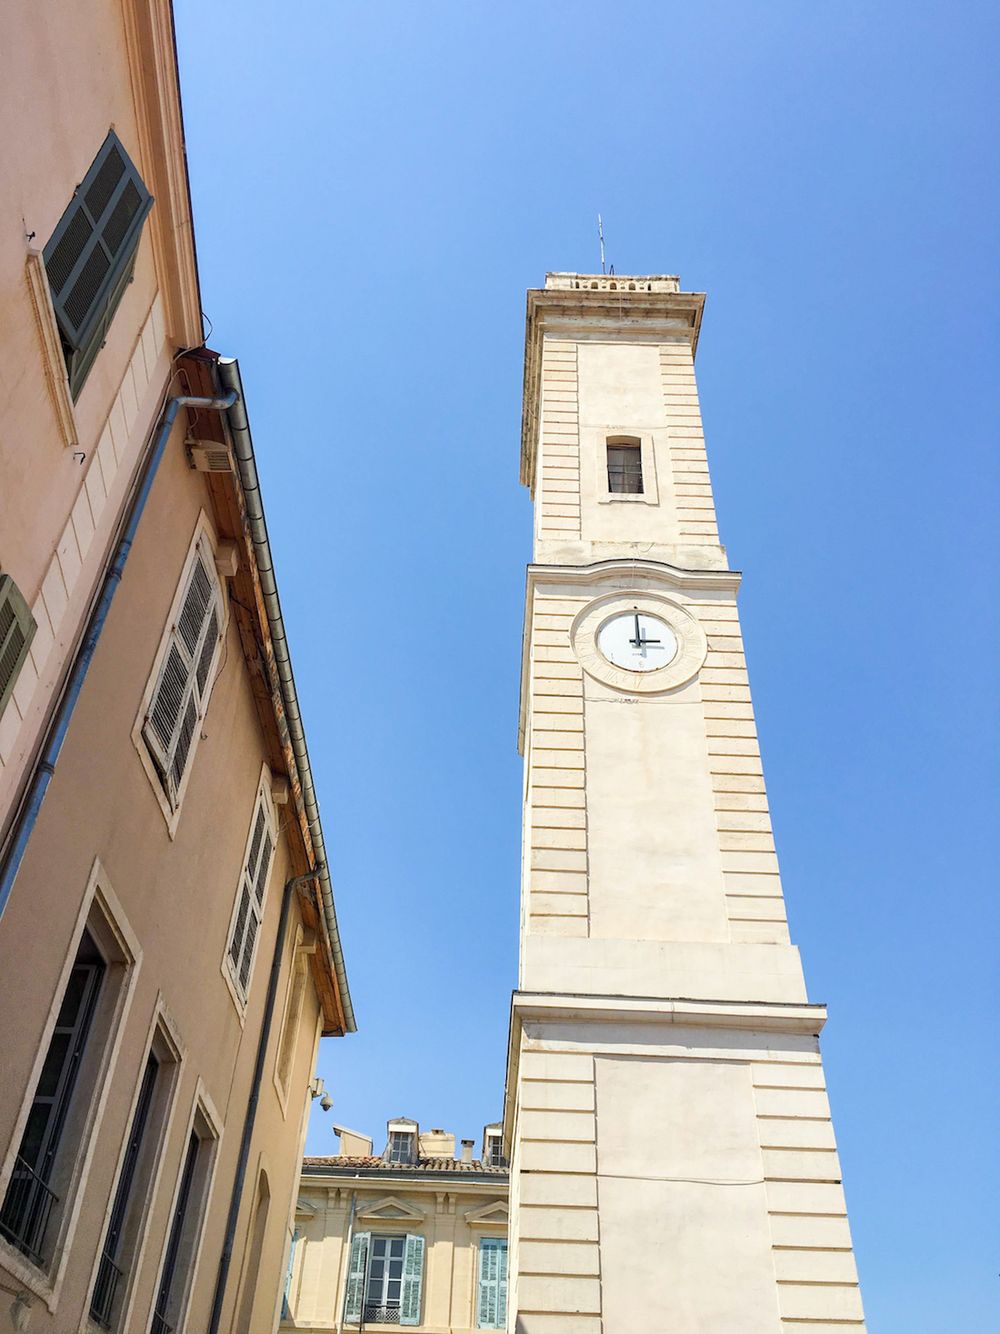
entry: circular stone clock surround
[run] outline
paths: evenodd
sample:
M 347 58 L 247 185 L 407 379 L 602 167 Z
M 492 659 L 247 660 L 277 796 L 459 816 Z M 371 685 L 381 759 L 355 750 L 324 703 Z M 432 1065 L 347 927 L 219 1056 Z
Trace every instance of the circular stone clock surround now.
M 675 689 L 693 678 L 704 663 L 707 651 L 707 641 L 701 625 L 686 609 L 662 595 L 645 590 L 633 590 L 608 594 L 593 601 L 577 615 L 570 629 L 571 643 L 584 671 L 603 684 L 630 694 L 653 694 Z M 664 621 L 676 639 L 677 651 L 668 663 L 654 670 L 634 671 L 614 665 L 601 652 L 598 640 L 601 629 L 615 617 L 636 612 Z

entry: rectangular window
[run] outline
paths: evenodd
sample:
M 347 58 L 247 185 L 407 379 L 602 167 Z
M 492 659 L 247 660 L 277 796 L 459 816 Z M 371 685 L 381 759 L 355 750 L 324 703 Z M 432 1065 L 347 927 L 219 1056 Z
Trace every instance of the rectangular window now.
M 102 984 L 106 970 L 105 962 L 89 932 L 85 930 L 81 939 L 46 1054 L 0 1214 L 0 1232 L 27 1257 L 40 1265 L 47 1259 L 49 1223 L 58 1196 L 54 1188 L 61 1163 L 65 1148 L 71 1155 L 73 1146 L 66 1142 L 66 1132 Z
M 10 576 L 5 574 L 0 576 L 0 717 L 2 715 L 28 653 L 36 628 L 36 623 L 19 589 Z
M 207 538 L 201 536 L 195 546 L 194 555 L 185 577 L 184 590 L 176 620 L 172 625 L 158 667 L 156 683 L 151 695 L 142 724 L 143 739 L 172 812 L 180 805 L 183 784 L 194 753 L 207 705 L 224 621 L 222 596 Z
M 90 1319 L 105 1330 L 121 1330 L 135 1263 L 147 1223 L 147 1212 L 178 1067 L 178 1052 L 161 1019 L 157 1022 L 146 1058 L 123 1151 L 91 1295 Z
M 216 1133 L 200 1105 L 195 1114 L 185 1151 L 168 1233 L 149 1334 L 171 1334 L 182 1325 L 195 1260 L 197 1256 L 216 1143 Z
M 614 443 L 608 442 L 607 450 L 608 489 L 611 494 L 643 494 L 643 487 L 641 445 L 637 443 Z
M 143 223 L 154 201 L 116 134 L 111 131 L 44 249 L 43 256 L 73 397 L 77 398 L 106 336 L 114 315 L 132 275 Z
M 386 1156 L 389 1163 L 402 1164 L 411 1164 L 414 1158 L 413 1145 L 414 1137 L 412 1133 L 408 1132 L 392 1131 L 390 1135 L 388 1148 Z
M 495 1167 L 506 1167 L 506 1160 L 503 1153 L 503 1142 L 501 1133 L 487 1136 L 487 1152 L 486 1157 L 487 1165 Z
M 505 1329 L 507 1313 L 507 1241 L 503 1238 L 484 1238 L 479 1244 L 479 1265 L 477 1311 L 477 1327 L 488 1329 Z
M 275 1075 L 283 1097 L 287 1092 L 288 1086 L 296 1051 L 306 988 L 308 967 L 306 955 L 297 949 L 294 958 L 292 976 L 290 980 L 284 1020 L 278 1054 Z
M 160 1066 L 152 1052 L 148 1057 L 131 1126 L 103 1247 L 91 1302 L 90 1317 L 103 1328 L 110 1330 L 123 1274 L 125 1231 L 141 1152 L 143 1148 Z
M 264 907 L 266 888 L 273 861 L 275 845 L 274 819 L 266 784 L 262 783 L 259 791 L 241 875 L 235 916 L 231 926 L 226 958 L 226 967 L 240 998 L 245 1002 L 248 994 Z

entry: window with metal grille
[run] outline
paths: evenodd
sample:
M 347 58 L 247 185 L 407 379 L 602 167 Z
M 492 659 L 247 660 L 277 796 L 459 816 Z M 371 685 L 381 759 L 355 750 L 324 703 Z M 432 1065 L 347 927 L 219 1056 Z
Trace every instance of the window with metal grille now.
M 641 445 L 637 443 L 614 443 L 608 442 L 607 449 L 608 490 L 613 494 L 643 494 L 643 487 Z
M 487 1141 L 487 1151 L 486 1156 L 488 1165 L 498 1167 L 506 1166 L 506 1161 L 503 1151 L 503 1142 L 501 1133 L 488 1136 Z
M 36 628 L 36 623 L 22 595 L 10 575 L 0 575 L 0 715 L 2 715 L 15 686 L 18 676 L 27 656 Z
M 49 1221 L 59 1200 L 53 1187 L 57 1182 L 59 1159 L 74 1146 L 66 1141 L 65 1131 L 72 1118 L 70 1113 L 106 967 L 105 962 L 89 932 L 85 931 L 78 947 L 23 1132 L 11 1177 L 0 1211 L 0 1233 L 29 1259 L 41 1265 L 49 1258 Z
M 207 705 L 223 621 L 222 595 L 215 572 L 214 561 L 205 537 L 199 539 L 189 568 L 176 620 L 171 626 L 155 684 L 143 722 L 142 734 L 171 810 L 178 809 L 183 783 L 191 762 Z
M 57 225 L 43 253 L 57 324 L 59 329 L 73 398 L 77 397 L 103 343 L 115 311 L 131 278 L 143 223 L 154 201 L 114 131 L 110 131 L 98 154 Z
M 263 784 L 259 790 L 241 876 L 235 915 L 231 928 L 226 958 L 229 973 L 240 998 L 245 1001 L 248 994 L 264 907 L 267 884 L 273 860 L 275 841 L 273 814 L 267 790 Z

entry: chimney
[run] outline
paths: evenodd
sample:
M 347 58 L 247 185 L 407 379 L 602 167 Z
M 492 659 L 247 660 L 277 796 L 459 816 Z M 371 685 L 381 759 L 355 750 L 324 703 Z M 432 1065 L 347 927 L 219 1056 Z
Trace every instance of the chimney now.
M 472 1162 L 472 1153 L 474 1141 L 470 1139 L 461 1139 L 461 1162 L 467 1164 Z
M 333 1126 L 333 1132 L 340 1137 L 339 1156 L 355 1156 L 366 1157 L 372 1155 L 373 1143 L 371 1138 L 342 1126 Z
M 455 1135 L 440 1128 L 434 1128 L 427 1132 L 420 1134 L 419 1139 L 420 1156 L 431 1158 L 453 1158 L 455 1150 Z

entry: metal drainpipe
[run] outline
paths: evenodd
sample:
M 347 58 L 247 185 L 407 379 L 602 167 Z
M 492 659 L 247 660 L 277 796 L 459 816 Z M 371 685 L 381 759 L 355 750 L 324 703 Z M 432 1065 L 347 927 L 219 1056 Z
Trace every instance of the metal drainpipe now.
M 260 1091 L 270 1034 L 292 895 L 299 887 L 316 880 L 317 873 L 313 872 L 287 880 L 283 891 L 278 928 L 275 942 L 255 1063 L 243 1128 L 213 1299 L 208 1334 L 218 1334 L 234 1245 L 235 1237 L 249 1157 L 250 1146 L 259 1102 Z
M 181 407 L 194 407 L 206 410 L 225 411 L 234 405 L 239 395 L 234 389 L 218 397 L 179 395 L 168 400 L 128 510 L 124 527 L 87 623 L 86 628 L 57 708 L 47 730 L 45 742 L 0 860 L 0 917 L 4 911 L 47 791 L 78 700 L 117 589 L 174 422 Z

